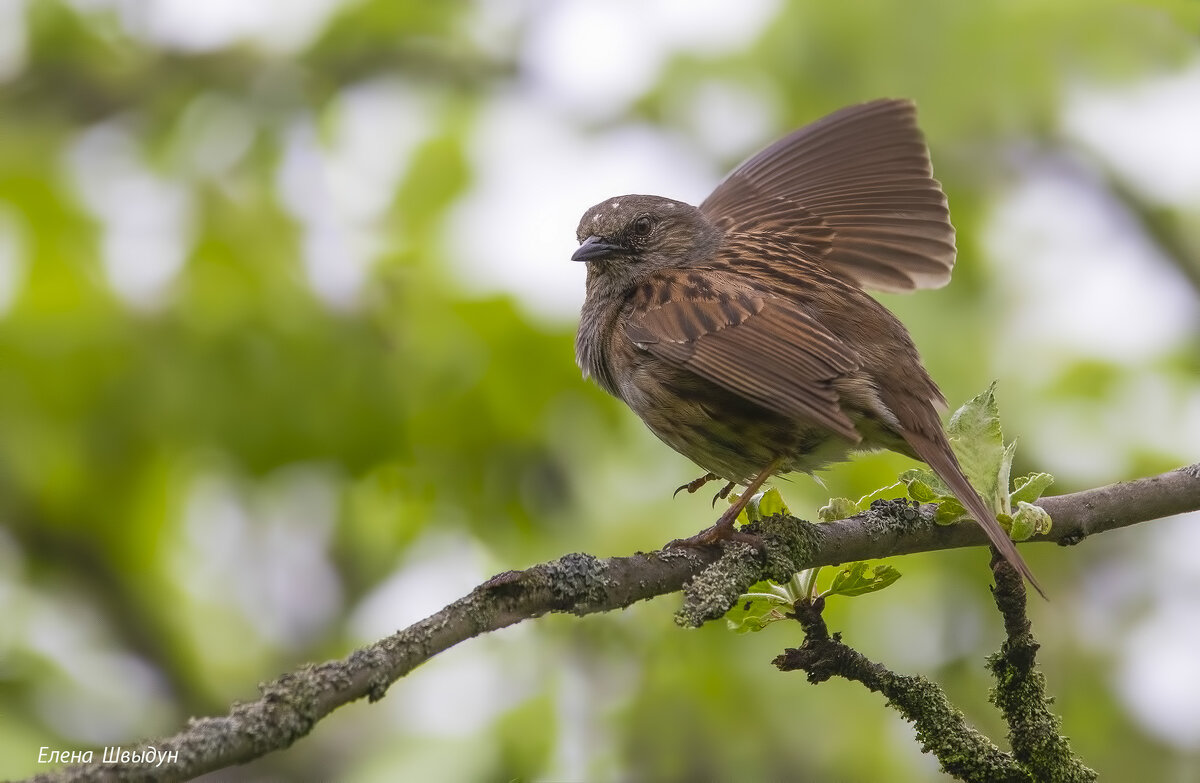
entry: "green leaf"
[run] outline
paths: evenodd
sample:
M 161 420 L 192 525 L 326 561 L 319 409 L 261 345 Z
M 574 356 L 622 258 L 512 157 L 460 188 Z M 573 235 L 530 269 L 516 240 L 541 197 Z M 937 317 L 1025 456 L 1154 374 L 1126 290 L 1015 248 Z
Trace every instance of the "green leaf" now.
M 1016 446 L 1015 440 L 1006 445 L 1003 451 L 997 475 L 996 487 L 997 491 L 993 501 L 993 509 L 999 512 L 1010 512 L 1011 508 L 1008 490 L 1010 480 L 1011 466 L 1014 457 Z M 989 498 L 984 496 L 985 501 Z
M 1001 487 L 998 483 L 1006 453 L 995 395 L 995 381 L 986 391 L 970 400 L 955 412 L 947 427 L 950 442 L 967 477 L 988 503 L 999 510 L 1000 491 L 1007 493 L 1007 486 Z
M 862 511 L 855 502 L 847 498 L 831 498 L 827 504 L 818 510 L 818 517 L 821 522 L 830 522 L 847 518 Z
M 908 485 L 908 493 L 911 499 L 921 503 L 929 503 L 935 501 L 937 496 L 929 485 L 919 480 L 913 480 Z
M 928 503 L 935 502 L 939 496 L 933 490 L 928 484 L 918 479 L 911 479 L 907 484 L 908 494 L 911 499 L 921 503 Z
M 859 561 L 851 564 L 836 574 L 829 588 L 823 595 L 829 596 L 838 595 L 852 597 L 874 592 L 884 589 L 900 578 L 901 573 L 890 565 L 880 564 L 873 566 L 868 561 Z
M 769 517 L 778 514 L 790 515 L 790 512 L 779 491 L 775 488 L 771 488 L 757 498 L 757 508 L 758 512 L 761 517 Z
M 1014 489 L 1010 498 L 1011 504 L 1018 505 L 1023 502 L 1032 503 L 1041 497 L 1044 492 L 1054 481 L 1054 477 L 1047 473 L 1034 473 L 1017 478 L 1014 482 Z
M 736 633 L 758 632 L 773 622 L 786 619 L 793 602 L 772 590 L 768 592 L 755 592 L 742 595 L 739 599 L 738 604 L 726 614 L 726 627 Z
M 1040 535 L 1048 533 L 1053 525 L 1049 514 L 1041 507 L 1019 500 L 1017 511 L 1013 518 L 1010 534 L 1015 541 L 1023 541 L 1034 535 Z
M 790 513 L 780 494 L 777 489 L 772 488 L 753 496 L 738 517 L 738 523 L 743 525 L 748 524 L 779 513 L 786 514 Z M 741 495 L 731 492 L 727 499 L 731 506 L 740 499 Z
M 817 578 L 823 567 L 819 566 L 797 572 L 793 575 L 787 586 L 787 592 L 793 598 L 792 603 L 800 599 L 810 599 L 815 596 Z
M 831 498 L 827 504 L 818 510 L 818 517 L 820 521 L 828 522 L 847 518 L 870 508 L 874 500 L 880 499 L 889 500 L 893 498 L 901 482 L 897 482 L 877 489 L 855 501 L 845 498 Z
M 900 481 L 906 484 L 909 488 L 910 497 L 919 502 L 936 502 L 937 498 L 948 497 L 953 497 L 953 493 L 949 489 L 933 471 L 925 468 L 915 468 L 907 470 L 900 475 Z M 917 491 L 929 497 L 929 501 L 912 496 L 913 484 L 919 484 Z
M 940 501 L 935 514 L 934 520 L 936 524 L 943 525 L 950 525 L 955 524 L 968 518 L 969 516 L 961 503 L 956 498 L 948 497 Z

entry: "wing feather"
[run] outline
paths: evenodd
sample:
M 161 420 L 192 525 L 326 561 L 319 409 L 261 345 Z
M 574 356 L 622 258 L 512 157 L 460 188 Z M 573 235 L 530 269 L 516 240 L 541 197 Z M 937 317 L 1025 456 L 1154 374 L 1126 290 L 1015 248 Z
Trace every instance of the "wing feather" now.
M 944 194 L 932 171 L 924 139 L 916 124 L 914 104 L 903 100 L 880 100 L 845 108 L 794 132 L 744 162 L 729 175 L 700 206 L 703 212 L 728 231 L 766 233 L 795 247 L 802 261 L 817 261 L 831 273 L 861 287 L 889 291 L 905 291 L 946 285 L 955 260 L 954 232 Z
M 709 269 L 701 280 L 692 270 L 661 271 L 634 301 L 624 328 L 627 336 L 641 349 L 758 404 L 777 414 L 796 417 L 821 425 L 856 443 L 862 438 L 841 408 L 833 381 L 859 368 L 860 360 L 849 347 L 793 303 L 781 297 L 753 289 L 732 274 Z M 670 296 L 662 296 L 662 286 L 670 287 Z

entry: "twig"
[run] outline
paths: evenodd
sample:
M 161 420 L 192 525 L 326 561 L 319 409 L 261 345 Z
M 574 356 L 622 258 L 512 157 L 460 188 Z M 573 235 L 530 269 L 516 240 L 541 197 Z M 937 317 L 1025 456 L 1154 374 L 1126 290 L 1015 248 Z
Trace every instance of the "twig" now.
M 1059 733 L 1061 720 L 1049 708 L 1050 701 L 1045 694 L 1045 677 L 1035 666 L 1036 651 L 1039 647 L 1031 632 L 1031 626 L 1026 614 L 1026 590 L 1020 576 L 994 548 L 991 565 L 996 581 L 992 594 L 1004 620 L 1006 639 L 1000 651 L 988 657 L 988 666 L 995 676 L 997 684 L 990 699 L 1002 712 L 1009 728 L 1008 736 L 1014 755 L 1023 768 L 1028 769 L 1034 779 L 1062 783 L 1090 783 L 1098 778 L 1096 772 L 1087 767 L 1072 752 L 1067 738 Z
M 782 671 L 804 670 L 809 682 L 816 684 L 835 676 L 861 683 L 871 691 L 883 694 L 888 700 L 888 704 L 914 725 L 917 739 L 923 750 L 937 757 L 945 772 L 965 781 L 1029 783 L 1032 779 L 1011 754 L 1003 751 L 967 723 L 963 714 L 952 705 L 939 687 L 922 677 L 896 674 L 843 643 L 839 634 L 830 635 L 821 614 L 825 601 L 819 598 L 816 602 L 799 601 L 796 606 L 796 616 L 804 629 L 805 641 L 800 648 L 787 649 L 772 662 Z
M 719 567 L 722 578 L 697 578 L 723 554 L 707 550 L 669 550 L 604 559 L 576 553 L 523 571 L 501 574 L 423 621 L 337 661 L 307 666 L 262 687 L 259 700 L 234 706 L 226 716 L 194 720 L 178 734 L 138 745 L 178 755 L 177 761 L 162 766 L 92 763 L 38 775 L 36 781 L 136 780 L 141 781 L 181 780 L 250 760 L 291 745 L 333 709 L 363 697 L 381 698 L 389 686 L 421 663 L 466 639 L 550 612 L 569 612 L 580 615 L 619 608 L 692 585 L 683 614 L 685 621 L 694 624 L 723 613 L 750 583 L 769 576 L 783 582 L 795 571 L 809 567 L 916 552 L 987 544 L 986 537 L 977 525 L 937 526 L 926 508 L 918 515 L 906 502 L 890 502 L 846 520 L 815 525 L 788 517 L 773 517 L 760 525 L 767 551 L 763 557 L 746 547 L 729 549 Z M 1072 545 L 1092 534 L 1200 508 L 1200 465 L 1153 477 L 1074 494 L 1042 499 L 1041 505 L 1055 518 L 1052 532 L 1037 539 Z

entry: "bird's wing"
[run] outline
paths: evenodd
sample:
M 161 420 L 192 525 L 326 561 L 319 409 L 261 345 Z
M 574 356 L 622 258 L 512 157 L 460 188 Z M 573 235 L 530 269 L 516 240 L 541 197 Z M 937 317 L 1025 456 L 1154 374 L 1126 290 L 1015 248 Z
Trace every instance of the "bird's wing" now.
M 939 287 L 948 283 L 955 258 L 955 235 L 944 194 L 933 176 L 927 148 L 917 124 L 914 104 L 906 100 L 879 100 L 847 107 L 790 134 L 739 165 L 700 206 L 701 211 L 727 231 L 766 233 L 793 244 L 801 255 L 824 266 L 830 272 L 860 287 L 897 292 Z
M 660 359 L 690 371 L 773 412 L 819 424 L 857 443 L 861 437 L 840 407 L 833 381 L 860 367 L 861 362 L 852 349 L 787 299 L 751 288 L 733 274 L 707 269 L 661 271 L 637 291 L 624 327 L 626 335 L 635 345 Z

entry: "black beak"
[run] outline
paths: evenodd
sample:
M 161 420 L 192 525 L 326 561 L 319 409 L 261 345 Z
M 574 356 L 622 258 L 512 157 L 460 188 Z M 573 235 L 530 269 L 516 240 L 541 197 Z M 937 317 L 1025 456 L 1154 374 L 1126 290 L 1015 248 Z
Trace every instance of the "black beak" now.
M 586 262 L 599 259 L 618 251 L 624 250 L 621 246 L 612 244 L 597 236 L 588 236 L 572 256 L 571 260 L 579 262 Z

